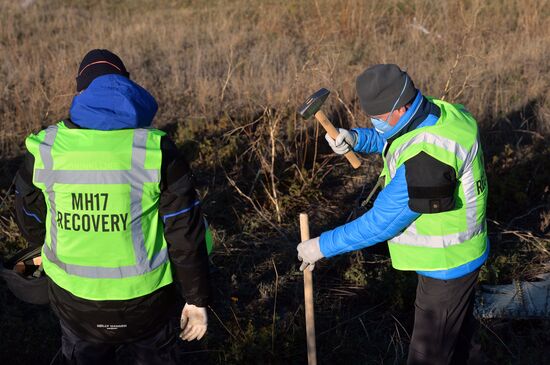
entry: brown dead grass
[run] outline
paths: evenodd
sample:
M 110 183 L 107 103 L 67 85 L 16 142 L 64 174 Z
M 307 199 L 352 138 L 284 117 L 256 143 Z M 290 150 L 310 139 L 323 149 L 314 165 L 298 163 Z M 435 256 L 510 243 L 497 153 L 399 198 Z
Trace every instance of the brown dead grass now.
M 237 117 L 253 114 L 268 107 L 280 110 L 292 110 L 311 92 L 322 86 L 331 89 L 340 99 L 332 97 L 332 105 L 343 103 L 355 114 L 357 125 L 366 123 L 355 102 L 354 77 L 365 68 L 375 63 L 394 62 L 407 69 L 417 85 L 428 94 L 463 103 L 481 120 L 488 122 L 519 108 L 531 100 L 537 100 L 544 125 L 539 126 L 540 131 L 548 131 L 550 32 L 549 2 L 545 0 L 444 2 L 415 0 L 409 1 L 181 1 L 152 2 L 140 1 L 37 1 L 23 8 L 18 1 L 3 1 L 0 5 L 0 85 L 0 150 L 3 155 L 20 153 L 22 138 L 32 130 L 66 116 L 74 90 L 74 77 L 80 60 L 89 49 L 98 47 L 111 49 L 122 57 L 135 80 L 151 91 L 159 101 L 160 110 L 156 119 L 156 125 L 199 119 L 216 127 L 216 122 L 224 113 Z

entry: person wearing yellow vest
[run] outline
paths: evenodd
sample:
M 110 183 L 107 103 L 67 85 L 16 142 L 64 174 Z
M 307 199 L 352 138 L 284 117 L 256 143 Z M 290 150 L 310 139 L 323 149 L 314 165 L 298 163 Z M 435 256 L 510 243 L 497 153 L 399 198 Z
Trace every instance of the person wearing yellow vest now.
M 141 364 L 178 364 L 177 341 L 178 332 L 170 319 L 174 311 L 180 318 L 181 338 L 188 341 L 202 338 L 207 328 L 207 307 L 210 295 L 208 255 L 212 242 L 194 185 L 194 176 L 186 160 L 163 132 L 150 127 L 157 109 L 157 102 L 146 90 L 131 80 L 121 59 L 108 50 L 95 49 L 86 54 L 80 65 L 77 78 L 77 92 L 70 109 L 70 117 L 37 133 L 28 136 L 25 142 L 28 152 L 16 176 L 16 203 L 17 221 L 23 235 L 31 245 L 42 245 L 42 264 L 49 281 L 49 297 L 51 306 L 60 320 L 62 337 L 62 355 L 65 362 L 73 364 L 114 364 L 118 348 L 125 347 L 130 358 L 124 363 Z M 187 302 L 181 310 L 179 296 Z
M 377 197 L 371 209 L 355 220 L 298 245 L 298 258 L 302 261 L 301 270 L 312 269 L 317 260 L 337 255 L 387 241 L 393 267 L 399 270 L 412 270 L 418 273 L 414 327 L 408 353 L 407 364 L 459 364 L 480 361 L 472 347 L 478 347 L 472 339 L 477 323 L 472 315 L 476 282 L 480 267 L 488 258 L 489 248 L 485 216 L 488 190 L 477 124 L 474 118 L 463 106 L 424 96 L 415 86 L 409 75 L 394 64 L 381 64 L 370 67 L 356 78 L 356 89 L 362 109 L 370 119 L 375 128 L 340 129 L 336 139 L 325 136 L 332 149 L 340 155 L 352 150 L 362 153 L 378 153 L 382 155 L 384 165 L 381 175 L 384 187 Z

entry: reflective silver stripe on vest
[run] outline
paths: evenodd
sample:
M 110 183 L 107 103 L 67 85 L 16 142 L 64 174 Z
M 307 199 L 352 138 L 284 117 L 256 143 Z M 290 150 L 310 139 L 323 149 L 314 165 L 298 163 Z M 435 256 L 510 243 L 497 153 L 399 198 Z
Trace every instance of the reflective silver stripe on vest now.
M 55 140 L 58 130 L 57 126 L 49 126 L 45 132 L 45 137 L 43 141 L 39 146 L 40 155 L 45 169 L 49 170 L 53 169 L 53 159 L 51 154 L 51 150 Z M 51 215 L 50 236 L 50 242 L 52 249 L 55 252 L 57 248 L 57 227 L 55 218 L 57 214 L 56 212 L 55 193 L 53 190 L 53 182 L 50 178 L 43 181 L 46 187 L 46 193 L 48 197 Z M 36 181 L 42 181 L 37 179 L 35 174 Z
M 44 243 L 44 251 L 48 259 L 69 274 L 91 278 L 122 278 L 140 275 L 152 271 L 168 261 L 168 257 L 166 249 L 161 250 L 152 260 L 148 259 L 142 228 L 142 200 L 144 183 L 160 181 L 158 170 L 151 170 L 145 169 L 146 146 L 148 133 L 147 129 L 135 129 L 132 148 L 131 170 L 53 170 L 52 148 L 58 130 L 58 126 L 51 126 L 46 129 L 46 137 L 39 147 L 40 154 L 44 165 L 44 169 L 35 169 L 34 180 L 45 184 L 50 206 L 51 221 L 50 232 L 50 241 L 51 249 Z M 57 230 L 55 204 L 55 194 L 53 189 L 54 183 L 75 184 L 129 184 L 131 188 L 130 224 L 136 265 L 113 268 L 85 266 L 64 263 L 60 261 L 57 255 Z
M 459 172 L 459 176 L 465 199 L 464 207 L 465 205 L 467 225 L 468 229 L 466 233 L 472 233 L 468 236 L 466 236 L 462 242 L 470 239 L 474 236 L 480 233 L 480 231 L 485 230 L 485 221 L 478 223 L 477 214 L 477 203 L 476 184 L 472 166 L 473 162 L 477 156 L 478 152 L 480 152 L 477 138 L 469 152 L 465 162 Z
M 67 274 L 74 275 L 81 277 L 91 278 L 114 279 L 136 276 L 143 274 L 139 268 L 136 265 L 132 266 L 123 266 L 114 268 L 87 266 L 62 263 L 57 256 L 45 244 L 43 247 L 43 251 L 49 261 L 53 263 L 67 273 Z M 163 264 L 168 260 L 168 253 L 166 248 L 164 248 L 155 256 L 151 262 L 151 266 L 150 270 L 154 270 Z
M 112 170 L 101 171 L 95 170 L 53 170 L 37 169 L 35 172 L 35 179 L 40 182 L 51 180 L 56 183 L 69 184 L 128 184 L 131 182 L 139 184 L 143 182 L 158 182 L 158 171 L 154 170 Z
M 414 144 L 425 143 L 431 144 L 446 150 L 454 154 L 455 155 L 466 164 L 466 160 L 469 154 L 466 149 L 455 141 L 428 132 L 424 132 L 413 137 L 397 148 L 392 154 L 387 157 L 387 163 L 391 179 L 395 176 L 396 170 L 396 164 L 399 157 L 407 148 Z
M 130 226 L 131 224 L 132 238 L 136 262 L 136 266 L 140 274 L 150 271 L 150 266 L 145 245 L 141 219 L 142 211 L 142 206 L 143 186 L 145 181 L 140 181 L 138 176 L 136 176 L 137 180 L 131 184 L 131 209 L 130 213 L 131 217 Z M 131 170 L 134 171 L 144 170 L 146 152 L 147 130 L 137 129 L 134 133 L 134 137 L 132 151 L 132 165 Z
M 448 151 L 454 154 L 463 162 L 458 172 L 458 178 L 461 183 L 465 198 L 464 205 L 466 214 L 467 230 L 464 232 L 446 235 L 423 235 L 418 233 L 414 221 L 407 229 L 397 236 L 391 239 L 389 242 L 412 246 L 417 246 L 437 248 L 442 248 L 462 243 L 485 231 L 485 222 L 478 223 L 477 218 L 477 198 L 472 164 L 477 156 L 479 149 L 479 143 L 477 139 L 469 151 L 455 141 L 430 133 L 421 133 L 397 148 L 391 156 L 388 156 L 388 168 L 392 179 L 395 175 L 396 171 L 396 163 L 400 154 L 413 144 L 422 143 L 427 143 L 435 145 Z
M 397 243 L 410 246 L 418 246 L 434 248 L 443 248 L 462 243 L 469 240 L 485 231 L 485 222 L 480 224 L 476 224 L 465 232 L 451 234 L 439 236 L 431 235 L 422 235 L 417 233 L 416 230 L 412 230 L 408 228 L 401 234 L 389 240 L 392 243 Z

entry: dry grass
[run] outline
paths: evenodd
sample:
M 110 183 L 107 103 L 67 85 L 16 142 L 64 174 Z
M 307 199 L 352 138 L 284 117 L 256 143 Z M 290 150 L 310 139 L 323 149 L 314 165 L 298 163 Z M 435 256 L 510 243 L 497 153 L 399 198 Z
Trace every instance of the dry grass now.
M 332 91 L 327 110 L 337 125 L 368 126 L 355 97 L 354 78 L 368 65 L 392 61 L 407 69 L 420 89 L 429 95 L 464 104 L 480 121 L 489 178 L 490 194 L 489 217 L 493 256 L 481 274 L 484 282 L 495 283 L 531 277 L 549 261 L 550 151 L 550 0 L 386 1 L 345 0 L 283 1 L 144 1 L 16 1 L 0 0 L 0 192 L 6 192 L 23 150 L 24 135 L 66 117 L 75 87 L 74 77 L 82 56 L 92 48 L 108 48 L 121 56 L 134 79 L 156 96 L 160 107 L 154 124 L 167 130 L 184 152 L 193 157 L 207 214 L 219 243 L 212 257 L 216 299 L 212 309 L 209 340 L 186 347 L 188 358 L 210 363 L 303 363 L 305 356 L 301 284 L 293 249 L 298 239 L 297 212 L 309 211 L 313 235 L 336 225 L 362 210 L 359 206 L 380 167 L 380 159 L 368 156 L 360 170 L 353 172 L 345 161 L 330 154 L 318 128 L 297 118 L 294 111 L 307 95 L 323 86 Z M 325 363 L 399 363 L 405 356 L 413 318 L 414 275 L 392 271 L 385 251 L 378 247 L 337 258 L 316 268 L 316 310 L 320 355 Z M 482 345 L 496 363 L 537 363 L 545 354 L 547 323 L 482 330 Z M 0 358 L 20 349 L 27 361 L 42 362 L 56 351 L 57 337 L 44 344 L 43 352 L 32 351 L 32 342 L 56 332 L 55 320 L 44 310 L 38 314 L 43 326 L 34 334 L 16 337 L 0 347 Z M 0 209 L 0 254 L 12 251 L 23 244 L 14 224 L 11 195 Z M 0 332 L 29 325 L 37 315 L 32 308 L 0 312 Z M 1 286 L 0 303 L 17 304 Z
M 355 103 L 354 77 L 369 65 L 384 62 L 395 62 L 408 70 L 418 86 L 431 95 L 465 103 L 479 119 L 489 122 L 534 100 L 539 100 L 537 111 L 548 121 L 550 34 L 549 2 L 544 0 L 516 1 L 511 0 L 454 2 L 426 1 L 181 1 L 151 2 L 143 1 L 37 1 L 24 8 L 16 1 L 4 0 L 1 5 L 0 45 L 1 65 L 0 150 L 3 154 L 19 153 L 22 139 L 27 132 L 66 116 L 74 90 L 74 77 L 81 57 L 90 49 L 96 47 L 108 48 L 121 55 L 135 80 L 151 90 L 161 104 L 156 125 L 197 119 L 213 125 L 224 114 L 236 117 L 253 114 L 268 107 L 278 110 L 292 110 L 306 95 L 321 86 L 328 87 L 355 113 L 358 125 L 366 123 Z M 539 130 L 548 130 L 548 125 L 540 125 Z M 332 104 L 340 104 L 335 97 Z

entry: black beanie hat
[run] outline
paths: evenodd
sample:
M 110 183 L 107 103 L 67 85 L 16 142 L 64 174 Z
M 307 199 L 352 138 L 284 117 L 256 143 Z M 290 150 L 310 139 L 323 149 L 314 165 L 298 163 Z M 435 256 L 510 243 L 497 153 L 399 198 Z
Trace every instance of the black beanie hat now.
M 126 69 L 122 61 L 118 56 L 106 49 L 95 49 L 88 52 L 84 57 L 80 65 L 76 79 L 77 85 L 77 93 L 88 87 L 91 82 L 98 77 L 107 74 L 118 74 L 129 78 L 129 74 Z
M 402 107 L 412 101 L 416 95 L 417 91 L 412 80 L 407 73 L 394 64 L 378 64 L 366 69 L 363 73 L 358 76 L 356 80 L 356 88 L 361 107 L 366 114 L 370 116 L 385 114 L 391 111 L 395 104 L 395 109 Z

